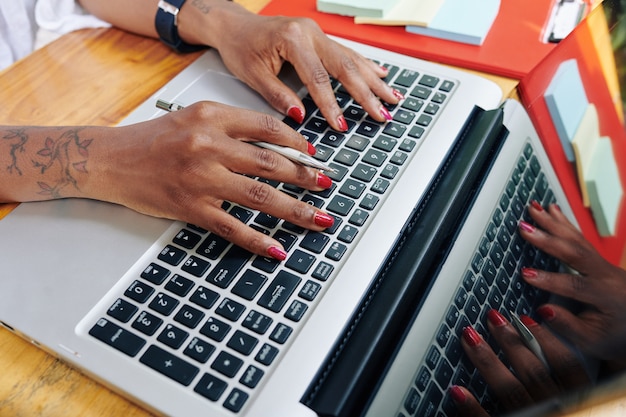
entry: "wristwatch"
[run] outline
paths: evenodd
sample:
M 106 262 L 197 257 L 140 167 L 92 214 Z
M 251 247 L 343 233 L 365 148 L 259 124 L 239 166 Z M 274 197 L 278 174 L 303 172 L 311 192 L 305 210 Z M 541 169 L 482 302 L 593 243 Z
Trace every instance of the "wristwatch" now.
M 158 7 L 155 19 L 155 26 L 160 39 L 166 44 L 179 52 L 194 52 L 205 48 L 205 45 L 193 45 L 185 42 L 179 37 L 177 26 L 177 16 L 181 8 L 186 0 L 160 0 L 158 3 Z

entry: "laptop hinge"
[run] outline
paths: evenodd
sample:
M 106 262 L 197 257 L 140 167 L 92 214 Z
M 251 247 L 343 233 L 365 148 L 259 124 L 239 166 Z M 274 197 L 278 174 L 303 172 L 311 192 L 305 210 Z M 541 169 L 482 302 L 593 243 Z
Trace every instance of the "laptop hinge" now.
M 302 398 L 301 402 L 321 416 L 352 417 L 363 415 L 371 398 L 382 379 L 430 287 L 437 268 L 442 264 L 459 226 L 506 136 L 506 128 L 502 125 L 503 113 L 501 109 L 487 111 L 475 108 L 425 195 L 417 206 L 384 265 L 377 274 L 368 291 Z

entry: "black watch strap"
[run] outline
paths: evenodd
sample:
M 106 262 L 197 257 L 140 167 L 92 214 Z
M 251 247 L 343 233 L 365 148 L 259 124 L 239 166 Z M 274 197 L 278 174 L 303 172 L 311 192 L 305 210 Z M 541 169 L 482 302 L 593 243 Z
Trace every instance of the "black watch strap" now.
M 163 42 L 179 52 L 195 52 L 206 47 L 203 45 L 192 45 L 185 42 L 179 37 L 177 26 L 177 16 L 181 7 L 182 7 L 186 0 L 159 0 L 158 7 L 155 19 L 155 27 L 160 38 Z

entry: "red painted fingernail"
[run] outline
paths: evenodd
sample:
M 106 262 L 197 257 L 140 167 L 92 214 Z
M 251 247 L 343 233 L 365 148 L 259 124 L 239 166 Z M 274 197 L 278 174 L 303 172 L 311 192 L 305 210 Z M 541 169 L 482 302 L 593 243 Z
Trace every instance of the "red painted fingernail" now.
M 299 123 L 303 123 L 305 115 L 304 110 L 297 106 L 293 106 L 289 108 L 287 113 L 290 118 Z
M 452 398 L 456 403 L 461 404 L 465 403 L 466 399 L 466 397 L 465 393 L 459 386 L 455 385 L 453 385 L 449 390 L 450 394 Z
M 555 311 L 552 308 L 548 306 L 542 306 L 537 309 L 537 312 L 544 320 L 549 321 L 553 319 L 556 315 Z
M 271 246 L 273 247 L 268 248 L 267 253 L 269 256 L 280 261 L 284 261 L 287 257 L 287 253 L 283 250 L 280 248 L 276 246 Z
M 524 278 L 533 279 L 538 277 L 538 273 L 536 269 L 532 268 L 524 267 L 521 268 L 521 273 Z
M 401 92 L 395 89 L 393 89 L 393 95 L 399 100 L 403 100 L 405 97 Z
M 332 185 L 332 181 L 329 177 L 322 173 L 318 173 L 317 180 L 317 185 L 322 188 L 327 189 L 331 187 Z
M 391 121 L 393 118 L 387 109 L 383 106 L 382 105 L 380 109 L 380 113 L 387 121 Z
M 386 73 L 390 72 L 388 71 L 390 70 L 386 67 L 381 65 L 380 68 L 380 69 Z
M 317 151 L 315 147 L 309 142 L 307 142 L 308 147 L 307 151 L 311 156 L 315 155 Z
M 503 315 L 496 310 L 492 309 L 487 313 L 487 317 L 488 319 L 494 326 L 499 327 L 503 326 L 507 324 L 507 322 Z
M 479 334 L 470 326 L 468 326 L 463 329 L 463 337 L 469 346 L 472 347 L 478 346 L 481 342 L 481 338 Z
M 334 218 L 328 214 L 321 212 L 318 211 L 315 215 L 314 220 L 315 224 L 321 227 L 327 228 L 332 226 L 334 223 Z
M 520 229 L 528 233 L 532 233 L 536 230 L 535 227 L 528 223 L 524 221 L 520 221 L 519 225 Z
M 531 203 L 532 207 L 541 212 L 545 210 L 544 209 L 541 205 L 540 203 L 535 200 L 534 199 Z
M 530 328 L 531 327 L 539 326 L 538 325 L 538 323 L 530 317 L 526 315 L 519 315 L 520 319 L 524 325 Z
M 337 119 L 339 126 L 340 131 L 346 132 L 348 129 L 348 125 L 346 120 L 344 116 L 342 115 L 343 116 L 339 116 Z

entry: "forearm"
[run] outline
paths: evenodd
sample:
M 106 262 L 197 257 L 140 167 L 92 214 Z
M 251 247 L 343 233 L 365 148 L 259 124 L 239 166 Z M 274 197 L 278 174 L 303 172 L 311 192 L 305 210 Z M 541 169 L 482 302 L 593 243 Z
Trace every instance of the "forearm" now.
M 102 139 L 109 128 L 89 127 L 10 127 L 2 126 L 0 130 L 0 202 L 16 202 L 33 201 L 69 197 L 81 197 L 94 198 L 91 190 L 97 188 L 95 183 L 102 173 L 103 162 L 107 159 L 103 154 Z
M 177 16 L 179 36 L 189 44 L 202 44 L 217 47 L 219 43 L 219 36 L 233 19 L 227 15 L 246 13 L 250 14 L 243 7 L 226 0 L 187 0 Z M 130 2 L 126 0 L 78 0 L 81 5 L 92 14 L 106 21 L 119 28 L 148 37 L 158 38 L 154 23 L 159 0 L 137 0 Z

